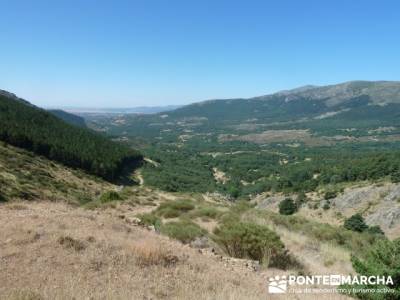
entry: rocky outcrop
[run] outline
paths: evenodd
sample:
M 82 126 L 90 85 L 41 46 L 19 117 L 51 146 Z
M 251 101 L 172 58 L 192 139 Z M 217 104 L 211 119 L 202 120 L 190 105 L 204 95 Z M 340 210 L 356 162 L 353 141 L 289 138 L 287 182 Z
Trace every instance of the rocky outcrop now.
M 330 211 L 336 212 L 347 218 L 356 213 L 361 213 L 369 226 L 378 225 L 387 233 L 391 236 L 397 236 L 400 232 L 400 184 L 388 183 L 383 184 L 372 184 L 367 186 L 346 188 L 344 192 L 339 195 L 335 198 L 329 200 L 330 204 Z M 283 195 L 272 195 L 270 196 L 260 195 L 253 200 L 257 203 L 256 208 L 277 211 L 279 203 L 286 197 Z M 322 208 L 327 201 L 323 199 L 320 194 L 315 200 L 319 203 L 318 207 Z M 296 198 L 293 194 L 291 198 Z M 332 223 L 337 225 L 337 221 Z M 322 212 L 326 214 L 329 212 Z M 307 209 L 305 206 L 303 209 Z
M 331 200 L 332 207 L 340 212 L 345 216 L 349 216 L 357 212 L 362 213 L 364 216 L 368 225 L 377 225 L 381 226 L 383 230 L 392 229 L 396 227 L 400 227 L 400 184 L 384 184 L 386 185 L 379 186 L 373 185 L 365 187 L 346 189 L 344 193 L 336 198 Z

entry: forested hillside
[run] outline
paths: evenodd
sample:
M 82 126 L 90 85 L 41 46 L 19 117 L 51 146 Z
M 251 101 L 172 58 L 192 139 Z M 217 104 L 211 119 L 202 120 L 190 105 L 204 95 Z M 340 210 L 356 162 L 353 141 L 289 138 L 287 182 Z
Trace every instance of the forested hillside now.
M 85 119 L 81 117 L 67 112 L 63 110 L 58 109 L 54 109 L 52 110 L 48 110 L 49 112 L 68 123 L 73 125 L 83 127 L 87 127 L 85 121 Z
M 29 105 L 22 101 L 18 101 L 5 95 L 0 95 L 0 140 L 4 141 L 8 143 L 34 152 L 71 167 L 84 169 L 90 173 L 97 175 L 109 180 L 115 179 L 121 171 L 124 165 L 139 162 L 142 158 L 141 154 L 123 145 L 113 142 L 102 136 L 87 129 L 81 128 L 68 124 L 50 113 L 34 106 Z

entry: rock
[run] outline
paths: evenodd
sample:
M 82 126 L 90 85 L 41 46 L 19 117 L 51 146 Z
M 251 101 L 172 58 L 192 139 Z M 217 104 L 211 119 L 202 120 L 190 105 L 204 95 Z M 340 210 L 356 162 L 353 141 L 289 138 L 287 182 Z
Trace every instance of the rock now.
M 199 237 L 190 243 L 190 245 L 192 248 L 201 249 L 208 248 L 210 246 L 209 239 L 206 237 Z
M 399 226 L 400 220 L 400 205 L 397 204 L 392 206 L 382 207 L 377 211 L 371 214 L 366 217 L 366 223 L 371 226 L 376 225 L 380 225 L 384 230 L 393 228 L 397 226 Z
M 380 198 L 380 195 L 388 189 L 385 187 L 381 187 L 367 186 L 365 187 L 361 187 L 346 189 L 344 193 L 335 198 L 330 200 L 331 204 L 338 210 L 345 215 L 353 214 L 355 210 L 364 210 L 368 207 L 368 203 L 375 201 Z
M 129 224 L 133 225 L 137 225 L 136 226 L 141 224 L 141 220 L 139 218 L 135 217 L 125 217 L 125 221 Z
M 147 229 L 150 231 L 155 232 L 156 230 L 154 226 L 155 225 L 149 225 L 151 226 L 147 226 Z
M 256 207 L 258 209 L 273 209 L 277 208 L 280 202 L 285 199 L 285 196 L 281 195 L 277 195 L 279 196 L 270 196 L 260 200 L 259 201 Z
M 397 202 L 400 198 L 400 185 L 395 185 L 384 199 L 384 201 L 389 202 Z

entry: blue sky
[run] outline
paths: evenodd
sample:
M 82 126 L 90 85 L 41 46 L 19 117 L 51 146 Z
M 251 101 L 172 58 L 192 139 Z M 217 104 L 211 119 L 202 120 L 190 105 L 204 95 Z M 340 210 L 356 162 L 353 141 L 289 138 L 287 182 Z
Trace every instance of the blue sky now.
M 13 92 L 40 106 L 129 107 L 143 105 L 183 104 L 207 99 L 256 96 L 308 84 L 328 84 L 357 79 L 374 80 L 400 80 L 400 5 L 398 1 L 341 0 L 311 1 L 233 1 L 214 0 L 182 1 L 166 0 L 120 1 L 62 0 L 40 1 L 0 0 L 0 32 L 1 36 L 0 59 L 0 88 Z

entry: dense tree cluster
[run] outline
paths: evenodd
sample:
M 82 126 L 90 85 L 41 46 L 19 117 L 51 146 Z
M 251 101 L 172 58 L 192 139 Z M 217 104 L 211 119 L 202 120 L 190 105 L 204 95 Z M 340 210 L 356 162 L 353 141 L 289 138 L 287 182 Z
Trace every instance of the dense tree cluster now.
M 5 96 L 0 96 L 0 140 L 4 141 L 8 143 L 34 152 L 72 167 L 80 168 L 109 180 L 115 179 L 121 171 L 124 165 L 139 162 L 142 157 L 139 153 L 125 146 L 110 141 L 109 139 L 87 129 L 81 128 L 68 124 L 55 116 L 43 110 L 29 104 L 11 99 Z
M 249 143 L 221 144 L 212 140 L 207 143 L 200 144 L 193 140 L 184 147 L 177 147 L 173 145 L 158 144 L 146 150 L 148 156 L 160 162 L 160 166 L 156 167 L 148 164 L 143 171 L 146 183 L 170 191 L 184 191 L 207 192 L 218 191 L 236 198 L 257 194 L 268 191 L 303 193 L 313 191 L 322 186 L 335 186 L 340 183 L 353 182 L 367 180 L 375 181 L 386 177 L 397 183 L 400 179 L 400 152 L 396 143 L 389 146 L 385 144 L 370 144 L 338 145 L 334 147 L 301 147 L 295 148 L 273 145 L 260 147 Z M 224 173 L 227 180 L 223 183 L 215 179 L 213 172 L 214 167 Z M 328 200 L 335 197 L 338 191 L 334 189 L 327 191 L 324 197 Z M 209 155 L 214 153 L 218 155 Z

